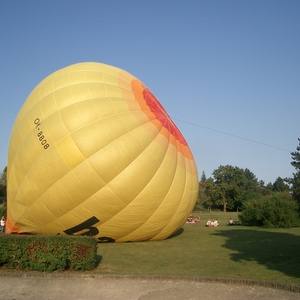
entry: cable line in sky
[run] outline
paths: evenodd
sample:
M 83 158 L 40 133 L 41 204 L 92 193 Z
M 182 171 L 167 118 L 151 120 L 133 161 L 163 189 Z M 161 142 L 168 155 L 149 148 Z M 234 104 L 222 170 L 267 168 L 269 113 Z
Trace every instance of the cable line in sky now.
M 197 127 L 210 130 L 211 131 L 224 135 L 236 138 L 237 139 L 238 139 L 252 143 L 253 143 L 271 148 L 272 148 L 279 151 L 288 152 L 290 153 L 291 151 L 285 148 L 273 145 L 263 142 L 246 137 L 245 137 L 231 133 L 221 130 L 207 126 L 204 126 L 193 122 L 182 120 L 184 119 L 174 118 L 174 117 L 172 118 L 180 122 L 188 124 L 188 125 Z

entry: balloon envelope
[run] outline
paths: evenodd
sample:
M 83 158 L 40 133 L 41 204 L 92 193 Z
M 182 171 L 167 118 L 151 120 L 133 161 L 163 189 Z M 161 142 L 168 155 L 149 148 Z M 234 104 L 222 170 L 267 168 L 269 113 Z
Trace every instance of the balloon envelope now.
M 118 68 L 98 63 L 79 63 L 62 69 L 52 74 L 45 79 L 32 91 L 19 113 L 12 132 L 9 149 L 8 172 L 8 209 L 7 232 L 28 233 L 92 235 L 102 240 L 115 241 L 157 240 L 167 238 L 183 224 L 194 205 L 198 192 L 198 182 L 195 164 L 192 154 L 184 138 L 164 109 L 148 88 L 134 76 Z

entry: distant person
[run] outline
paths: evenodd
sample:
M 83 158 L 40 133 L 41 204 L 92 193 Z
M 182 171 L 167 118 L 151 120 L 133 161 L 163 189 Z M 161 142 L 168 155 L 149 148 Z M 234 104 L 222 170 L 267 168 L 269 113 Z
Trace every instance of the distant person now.
M 212 225 L 214 226 L 212 227 L 218 227 L 219 225 L 219 224 L 218 220 L 214 220 Z
M 3 215 L 0 221 L 0 228 L 1 232 L 4 232 L 5 224 L 5 219 Z
M 211 227 L 212 225 L 212 221 L 210 220 L 209 219 L 206 223 L 206 227 Z
M 234 220 L 231 218 L 229 221 L 229 225 L 234 225 Z

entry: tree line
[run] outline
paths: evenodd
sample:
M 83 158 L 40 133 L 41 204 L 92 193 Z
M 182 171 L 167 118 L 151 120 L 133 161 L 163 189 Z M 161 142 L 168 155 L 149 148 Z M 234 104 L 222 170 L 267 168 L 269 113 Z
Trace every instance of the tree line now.
M 6 193 L 7 193 L 6 189 L 7 183 L 7 167 L 5 167 L 0 177 L 0 204 L 1 204 L 5 201 L 6 197 Z
M 295 170 L 291 178 L 283 178 L 279 177 L 272 183 L 265 184 L 263 180 L 258 180 L 254 173 L 247 168 L 243 169 L 236 166 L 226 165 L 222 165 L 212 172 L 212 176 L 207 179 L 203 171 L 199 185 L 199 197 L 196 205 L 196 209 L 217 209 L 225 211 L 242 211 L 241 218 L 244 224 L 253 225 L 265 225 L 285 227 L 298 223 L 298 219 L 300 204 L 300 137 L 298 140 L 299 144 L 294 152 L 291 153 L 291 163 Z M 287 220 L 283 222 L 279 221 L 283 218 Z
M 278 192 L 289 192 L 290 188 L 286 179 L 279 177 L 272 183 L 265 185 L 264 181 L 257 179 L 253 172 L 246 168 L 245 169 L 230 165 L 220 166 L 215 170 L 214 170 L 211 177 L 206 178 L 205 173 L 203 171 L 199 185 L 199 193 L 198 206 L 210 209 L 219 209 L 225 211 L 242 211 L 245 202 L 262 195 L 269 195 Z

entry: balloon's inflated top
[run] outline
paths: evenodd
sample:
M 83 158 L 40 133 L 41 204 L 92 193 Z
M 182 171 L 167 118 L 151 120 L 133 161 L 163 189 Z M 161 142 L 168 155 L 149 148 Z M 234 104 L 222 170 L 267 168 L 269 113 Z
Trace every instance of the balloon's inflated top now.
M 10 141 L 8 167 L 8 206 L 7 233 L 28 233 L 92 235 L 103 241 L 117 241 L 156 240 L 165 239 L 182 226 L 194 205 L 198 191 L 197 173 L 192 154 L 184 138 L 162 106 L 148 88 L 139 80 L 123 70 L 103 64 L 95 63 L 79 63 L 62 69 L 52 74 L 42 81 L 32 92 L 20 111 L 15 123 Z

